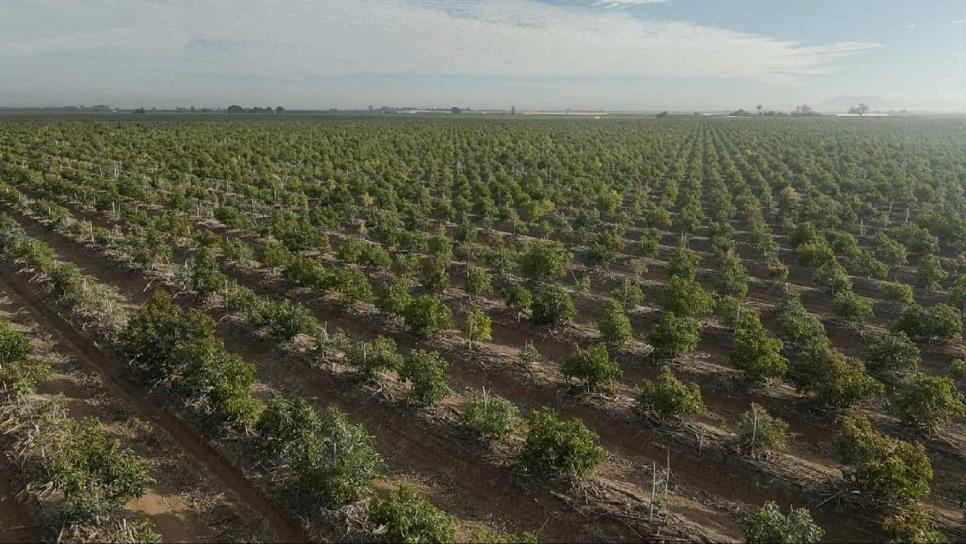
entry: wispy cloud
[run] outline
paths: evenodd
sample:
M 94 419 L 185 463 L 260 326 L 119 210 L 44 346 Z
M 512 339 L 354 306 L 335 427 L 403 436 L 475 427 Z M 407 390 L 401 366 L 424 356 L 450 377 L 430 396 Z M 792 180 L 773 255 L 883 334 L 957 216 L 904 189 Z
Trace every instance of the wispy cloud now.
M 962 24 L 966 23 L 966 19 L 959 19 L 957 20 L 950 21 L 953 23 L 951 24 Z
M 358 0 L 351 2 L 316 0 L 258 1 L 242 10 L 231 0 L 155 0 L 125 5 L 106 0 L 71 1 L 39 0 L 10 8 L 0 27 L 0 57 L 46 57 L 70 54 L 112 57 L 120 53 L 145 60 L 145 67 L 188 70 L 207 69 L 222 73 L 282 77 L 327 76 L 354 74 L 466 74 L 506 76 L 619 76 L 662 78 L 731 77 L 769 80 L 829 72 L 836 60 L 877 47 L 874 43 L 845 41 L 814 45 L 698 24 L 640 19 L 620 10 L 600 10 L 551 6 L 531 0 Z M 600 4 L 629 5 L 643 0 L 601 0 Z
M 597 0 L 594 5 L 607 7 L 610 8 L 623 8 L 640 5 L 651 4 L 669 4 L 671 0 Z

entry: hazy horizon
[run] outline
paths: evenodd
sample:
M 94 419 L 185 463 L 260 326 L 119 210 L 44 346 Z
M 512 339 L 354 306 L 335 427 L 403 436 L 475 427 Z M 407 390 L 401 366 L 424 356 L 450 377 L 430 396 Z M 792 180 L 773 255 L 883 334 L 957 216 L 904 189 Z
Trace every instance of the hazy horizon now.
M 121 3 L 93 0 L 86 2 L 0 0 L 4 16 L 0 24 L 0 107 L 32 107 L 105 104 L 120 108 L 159 107 L 283 106 L 290 109 L 364 109 L 370 105 L 536 110 L 697 111 L 764 108 L 785 111 L 805 103 L 820 111 L 842 111 L 863 101 L 874 110 L 966 111 L 966 11 L 961 1 L 944 0 L 918 5 L 898 0 L 853 2 L 737 0 L 713 3 L 699 0 L 406 0 L 206 2 L 183 0 L 151 0 Z

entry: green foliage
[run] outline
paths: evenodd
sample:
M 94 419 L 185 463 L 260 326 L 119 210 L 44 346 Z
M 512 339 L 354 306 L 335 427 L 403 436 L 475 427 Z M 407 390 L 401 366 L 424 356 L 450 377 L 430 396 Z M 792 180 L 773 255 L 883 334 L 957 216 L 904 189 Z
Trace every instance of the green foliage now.
M 312 406 L 303 398 L 291 400 L 283 396 L 275 396 L 268 400 L 255 425 L 255 430 L 261 447 L 275 455 L 280 456 L 290 457 L 305 449 L 307 443 L 311 440 L 321 425 L 318 415 Z
M 734 253 L 728 253 L 723 258 L 719 259 L 715 270 L 716 275 L 715 287 L 720 296 L 730 296 L 738 298 L 744 298 L 748 293 L 747 273 L 739 258 Z
M 805 390 L 814 392 L 818 400 L 829 408 L 842 411 L 862 402 L 873 399 L 882 395 L 884 391 L 883 385 L 867 374 L 863 364 L 860 360 L 845 356 L 840 352 L 833 350 L 827 350 L 816 358 L 815 366 L 813 372 L 816 377 Z
M 518 282 L 509 282 L 505 287 L 503 293 L 504 302 L 508 310 L 515 313 L 518 320 L 523 313 L 529 312 L 533 301 L 533 296 L 531 292 Z
M 355 344 L 346 352 L 344 360 L 347 365 L 355 369 L 367 380 L 374 380 L 380 371 L 397 371 L 403 367 L 404 357 L 398 352 L 395 340 L 383 336 L 379 336 L 371 341 L 361 341 Z
M 844 420 L 839 451 L 844 464 L 843 475 L 855 489 L 867 495 L 870 500 L 902 505 L 914 503 L 928 494 L 933 472 L 924 448 L 921 444 L 912 444 L 883 435 L 874 429 L 865 417 L 857 417 Z
M 639 285 L 633 282 L 629 277 L 625 276 L 622 280 L 621 285 L 616 288 L 611 292 L 611 296 L 622 304 L 626 308 L 633 309 L 643 304 L 645 298 L 642 290 Z
M 329 275 L 328 280 L 330 289 L 339 294 L 343 304 L 350 306 L 360 302 L 365 302 L 372 299 L 372 287 L 368 277 L 363 270 L 348 266 L 336 267 Z
M 646 412 L 653 413 L 663 419 L 678 419 L 701 415 L 705 410 L 699 386 L 693 383 L 685 384 L 675 377 L 667 366 L 662 366 L 660 373 L 654 381 L 647 379 L 642 381 L 636 401 L 639 408 Z
M 912 288 L 906 284 L 895 282 L 883 282 L 880 286 L 883 298 L 886 300 L 903 304 L 914 304 L 914 294 Z
M 470 535 L 468 542 L 474 544 L 538 544 L 538 539 L 535 533 L 527 531 L 518 533 L 506 534 L 494 532 L 486 529 L 478 529 Z
M 742 450 L 753 454 L 760 451 L 770 452 L 786 450 L 790 438 L 789 425 L 784 420 L 770 415 L 765 408 L 753 402 L 750 409 L 742 414 L 737 424 L 736 433 L 739 445 Z
M 963 394 L 958 391 L 952 378 L 919 373 L 909 380 L 903 389 L 899 392 L 895 401 L 895 409 L 901 420 L 908 425 L 925 430 L 930 433 L 937 433 L 952 421 L 963 418 L 966 414 Z
M 954 283 L 949 292 L 949 302 L 951 306 L 958 308 L 966 318 L 966 273 L 963 273 Z
M 654 228 L 648 228 L 643 231 L 637 245 L 638 254 L 642 257 L 649 258 L 653 258 L 657 256 L 660 248 L 660 231 Z
M 957 341 L 962 339 L 963 324 L 961 315 L 956 309 L 944 304 L 938 304 L 927 309 L 917 305 L 908 305 L 893 326 L 893 331 L 904 332 L 911 338 L 922 340 L 934 340 Z
M 648 342 L 654 347 L 654 355 L 660 358 L 672 358 L 686 355 L 694 351 L 700 341 L 701 331 L 701 324 L 695 319 L 688 317 L 678 317 L 673 313 L 667 313 L 656 325 L 648 337 Z
M 874 253 L 878 259 L 890 265 L 901 265 L 906 264 L 907 260 L 908 252 L 905 246 L 890 237 L 884 233 L 879 233 L 874 240 Z
M 530 471 L 546 475 L 558 475 L 581 478 L 590 474 L 603 459 L 605 451 L 599 444 L 599 436 L 584 425 L 579 419 L 559 420 L 554 409 L 545 407 L 531 413 L 529 421 L 529 433 L 521 457 L 522 464 Z
M 537 293 L 532 305 L 532 319 L 535 324 L 559 326 L 572 324 L 576 316 L 576 308 L 570 294 L 562 287 L 558 285 L 553 285 Z
M 839 318 L 849 323 L 856 324 L 860 324 L 872 317 L 874 313 L 872 304 L 867 300 L 857 295 L 851 290 L 838 291 L 833 297 L 832 304 L 832 312 Z
M 966 359 L 959 359 L 951 362 L 948 373 L 949 378 L 953 380 L 958 386 L 962 390 L 966 391 Z
M 618 363 L 609 356 L 606 346 L 600 343 L 586 349 L 578 348 L 564 363 L 560 369 L 566 378 L 576 378 L 582 381 L 583 388 L 590 391 L 603 387 L 610 387 L 619 380 L 623 373 Z
M 541 357 L 540 353 L 534 345 L 532 341 L 528 340 L 524 346 L 520 351 L 520 359 L 523 364 L 528 366 L 540 361 Z
M 788 370 L 788 361 L 780 354 L 784 344 L 779 340 L 770 337 L 757 317 L 749 313 L 745 313 L 736 325 L 734 343 L 733 348 L 729 356 L 730 363 L 736 368 L 741 371 L 748 380 L 756 384 L 764 384 L 770 380 L 783 378 Z
M 42 461 L 43 468 L 54 487 L 63 493 L 65 498 L 65 509 L 69 515 L 87 518 L 106 515 L 120 508 L 129 500 L 142 496 L 146 488 L 155 483 L 133 450 L 122 448 L 118 440 L 112 440 L 95 420 L 88 419 L 80 421 L 67 419 L 62 422 L 62 427 L 47 446 L 48 455 Z
M 471 295 L 482 296 L 489 294 L 492 290 L 492 281 L 489 273 L 484 268 L 476 266 L 470 266 L 467 271 L 466 291 Z
M 694 280 L 696 276 L 697 265 L 700 261 L 700 257 L 694 252 L 683 245 L 679 245 L 673 249 L 669 258 L 667 271 L 672 278 L 677 277 L 686 280 Z
M 412 283 L 409 279 L 393 277 L 381 286 L 376 302 L 377 307 L 382 311 L 395 315 L 403 315 L 406 309 L 411 303 L 413 299 L 411 293 Z
M 792 509 L 787 516 L 782 514 L 778 505 L 769 501 L 756 511 L 749 514 L 743 522 L 747 544 L 817 544 L 822 541 L 825 532 L 813 520 L 808 510 L 804 508 Z
M 28 340 L 23 335 L 12 328 L 9 322 L 5 321 L 0 321 L 0 365 L 11 363 L 24 359 L 30 352 L 31 347 Z
M 437 298 L 430 294 L 425 294 L 413 299 L 403 314 L 406 323 L 411 330 L 418 335 L 425 337 L 430 337 L 440 331 L 453 327 L 453 317 L 451 309 Z
M 473 432 L 489 439 L 497 439 L 506 436 L 521 424 L 518 408 L 510 401 L 497 395 L 488 394 L 484 389 L 483 394 L 475 395 L 470 404 L 461 415 L 461 422 Z
M 665 311 L 688 317 L 698 317 L 710 314 L 714 306 L 713 298 L 695 281 L 676 276 L 670 279 L 659 296 L 659 304 Z
M 451 543 L 455 537 L 454 530 L 456 519 L 436 507 L 425 497 L 410 486 L 402 485 L 394 492 L 383 498 L 376 498 L 369 510 L 369 521 L 376 527 L 374 533 L 389 542 L 410 544 Z
M 921 362 L 921 356 L 918 348 L 904 332 L 899 332 L 882 335 L 869 345 L 866 351 L 865 360 L 866 367 L 874 376 L 887 381 L 895 383 L 916 370 Z
M 361 500 L 372 493 L 374 479 L 378 477 L 383 465 L 381 456 L 376 452 L 374 438 L 360 425 L 351 423 L 346 416 L 336 408 L 330 408 L 319 421 L 319 426 L 308 439 L 299 444 L 299 449 L 290 452 L 292 469 L 301 485 L 326 506 L 333 507 Z
M 267 322 L 271 336 L 277 341 L 282 342 L 291 340 L 300 334 L 315 335 L 319 327 L 318 323 L 310 311 L 298 302 L 285 298 L 279 303 L 269 303 L 267 307 Z
M 912 507 L 902 510 L 887 518 L 883 523 L 883 530 L 892 537 L 888 544 L 916 543 L 921 544 L 947 544 L 949 541 L 930 519 L 927 511 L 920 504 Z
M 226 351 L 223 344 L 214 337 L 214 324 L 210 317 L 194 309 L 184 313 L 175 305 L 167 294 L 160 290 L 154 292 L 149 302 L 131 316 L 126 327 L 120 331 L 119 338 L 131 364 L 147 382 L 153 385 L 164 384 L 185 397 L 205 401 L 210 409 L 226 422 L 247 427 L 254 423 L 259 407 L 258 401 L 252 396 L 251 387 L 255 379 L 252 365 Z
M 948 273 L 945 271 L 939 258 L 933 255 L 927 255 L 921 259 L 917 266 L 915 280 L 917 287 L 932 289 L 940 289 L 943 281 L 948 277 Z
M 608 344 L 614 346 L 622 346 L 632 339 L 633 335 L 633 331 L 630 320 L 625 313 L 621 304 L 615 300 L 611 300 L 609 305 L 599 323 L 598 326 L 602 339 Z
M 562 277 L 565 273 L 571 258 L 570 253 L 558 242 L 552 243 L 532 243 L 520 259 L 520 267 L 522 275 L 529 281 L 547 281 Z
M 129 523 L 124 519 L 116 529 L 110 532 L 104 536 L 104 541 L 114 544 L 161 544 L 163 541 L 162 535 L 158 533 L 156 526 L 150 520 L 137 520 Z
M 453 393 L 446 383 L 449 364 L 442 358 L 438 352 L 429 352 L 422 350 L 413 350 L 406 357 L 399 375 L 404 380 L 412 384 L 409 399 L 418 404 L 428 405 L 433 404 Z
M 492 326 L 490 317 L 482 309 L 474 307 L 469 310 L 465 316 L 462 328 L 463 337 L 467 340 L 471 347 L 475 342 L 488 340 L 492 339 Z

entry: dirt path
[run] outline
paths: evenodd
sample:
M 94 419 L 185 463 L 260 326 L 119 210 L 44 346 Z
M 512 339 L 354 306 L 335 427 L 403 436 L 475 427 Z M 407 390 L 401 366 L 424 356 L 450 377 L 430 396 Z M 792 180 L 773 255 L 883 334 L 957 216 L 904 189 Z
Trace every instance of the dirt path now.
M 39 542 L 46 536 L 31 507 L 18 501 L 16 497 L 20 490 L 17 485 L 18 479 L 14 467 L 10 465 L 7 459 L 1 459 L 0 464 L 0 543 L 33 542 Z
M 163 428 L 173 440 L 207 471 L 257 513 L 280 541 L 289 542 L 303 541 L 306 537 L 297 524 L 264 497 L 261 491 L 251 484 L 240 471 L 228 462 L 213 448 L 198 438 L 204 435 L 201 431 L 166 410 L 156 395 L 145 395 L 143 391 L 120 372 L 94 344 L 83 336 L 56 312 L 44 303 L 21 277 L 5 266 L 0 268 L 0 283 L 13 298 L 33 315 L 36 322 L 47 325 L 59 340 L 70 346 L 77 352 L 83 355 L 82 361 L 103 377 L 106 386 L 114 396 L 133 408 L 141 418 Z

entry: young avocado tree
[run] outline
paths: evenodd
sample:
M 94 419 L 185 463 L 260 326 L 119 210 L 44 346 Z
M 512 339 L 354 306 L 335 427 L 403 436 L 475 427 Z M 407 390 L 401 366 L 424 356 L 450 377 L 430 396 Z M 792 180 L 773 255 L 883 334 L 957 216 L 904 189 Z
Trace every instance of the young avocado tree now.
M 766 453 L 786 450 L 791 436 L 788 423 L 781 419 L 770 415 L 765 408 L 753 402 L 750 409 L 742 414 L 737 425 L 736 434 L 739 446 L 741 450 L 748 453 L 754 457 L 760 452 Z
M 938 304 L 929 308 L 925 309 L 918 305 L 913 304 L 907 306 L 893 326 L 893 330 L 897 332 L 905 332 L 910 338 L 927 341 L 957 341 L 962 339 L 963 324 L 962 317 L 958 310 L 945 304 Z
M 553 285 L 537 293 L 532 305 L 532 319 L 535 324 L 542 325 L 562 326 L 572 324 L 576 316 L 576 308 L 570 295 L 562 286 Z
M 446 383 L 448 364 L 446 360 L 442 358 L 438 352 L 429 352 L 422 350 L 413 350 L 406 357 L 399 375 L 404 381 L 411 382 L 412 386 L 409 399 L 417 404 L 426 405 L 434 404 L 452 393 L 452 391 Z
M 665 311 L 686 317 L 698 317 L 710 314 L 713 309 L 713 299 L 696 281 L 675 275 L 666 285 L 659 296 L 659 304 Z
M 825 532 L 813 520 L 808 510 L 804 508 L 792 509 L 787 516 L 783 514 L 776 503 L 769 501 L 756 511 L 749 514 L 743 522 L 747 544 L 817 544 L 821 542 Z
M 864 360 L 866 367 L 872 375 L 889 383 L 896 384 L 918 369 L 921 361 L 920 351 L 904 332 L 885 334 L 873 341 L 866 351 Z
M 423 495 L 408 485 L 403 485 L 384 498 L 375 498 L 369 510 L 369 522 L 375 527 L 374 534 L 390 542 L 421 543 L 433 543 L 446 544 L 454 542 L 456 519 L 435 506 Z
M 700 340 L 701 330 L 701 325 L 698 320 L 688 317 L 678 317 L 673 313 L 667 313 L 656 325 L 648 337 L 648 341 L 654 348 L 653 354 L 657 357 L 663 359 L 679 357 L 694 352 Z
M 473 349 L 478 342 L 492 340 L 492 323 L 490 317 L 481 308 L 473 307 L 465 315 L 463 324 L 461 328 L 463 335 L 470 349 Z
M 703 403 L 699 386 L 693 383 L 685 384 L 675 377 L 668 366 L 663 366 L 658 376 L 654 381 L 648 379 L 642 380 L 636 400 L 639 408 L 646 413 L 652 413 L 662 419 L 680 419 L 697 416 L 705 412 L 705 407 Z
M 559 420 L 553 408 L 545 407 L 531 413 L 529 421 L 529 433 L 520 457 L 524 467 L 529 471 L 547 476 L 564 476 L 578 479 L 589 475 L 603 459 L 605 451 L 599 444 L 599 436 L 593 431 L 589 429 L 579 419 Z
M 939 432 L 950 423 L 966 416 L 963 394 L 957 391 L 954 381 L 948 377 L 917 373 L 905 385 L 898 393 L 895 400 L 895 409 L 901 420 L 908 425 L 926 432 L 931 435 Z
M 602 387 L 610 387 L 620 379 L 623 373 L 617 362 L 611 358 L 605 345 L 600 343 L 586 349 L 578 348 L 563 364 L 561 370 L 563 375 L 568 378 L 576 378 L 581 381 L 584 389 L 588 391 L 594 391 Z
M 838 291 L 833 297 L 832 302 L 832 312 L 838 318 L 854 326 L 858 326 L 865 322 L 874 315 L 873 306 L 869 301 L 857 295 L 851 290 Z
M 950 541 L 936 526 L 929 516 L 928 512 L 922 506 L 918 504 L 908 508 L 901 509 L 884 520 L 883 527 L 885 533 L 891 536 L 890 543 L 946 544 Z
M 430 337 L 438 332 L 453 327 L 453 321 L 452 310 L 437 298 L 430 294 L 425 294 L 413 299 L 403 314 L 406 323 L 415 334 L 425 337 Z
M 601 337 L 606 344 L 616 347 L 624 346 L 633 336 L 633 331 L 631 323 L 625 312 L 621 303 L 615 300 L 611 300 L 608 307 L 605 312 L 598 325 Z
M 481 394 L 475 395 L 470 404 L 461 415 L 461 421 L 468 429 L 482 437 L 489 439 L 499 439 L 508 435 L 522 423 L 519 413 L 519 409 L 510 401 L 500 396 L 489 393 L 484 388 Z
M 768 335 L 758 317 L 747 311 L 737 323 L 733 348 L 729 356 L 731 364 L 742 372 L 747 380 L 756 385 L 764 385 L 770 380 L 779 380 L 784 377 L 788 369 L 788 361 L 781 354 L 783 342 Z
M 300 485 L 306 489 L 323 504 L 331 508 L 358 501 L 370 495 L 373 490 L 373 481 L 378 477 L 383 466 L 382 458 L 375 449 L 375 441 L 362 425 L 351 423 L 343 412 L 331 407 L 319 421 L 319 427 L 308 439 L 304 440 L 291 453 L 291 466 L 298 479 Z
M 528 289 L 518 282 L 509 282 L 505 287 L 503 292 L 504 302 L 508 310 L 514 313 L 518 323 L 522 316 L 530 311 L 533 303 L 533 295 Z
M 844 420 L 839 450 L 844 465 L 843 476 L 855 490 L 865 495 L 872 501 L 880 501 L 899 506 L 912 504 L 929 494 L 929 483 L 933 476 L 933 470 L 922 444 L 912 444 L 879 433 L 865 417 L 855 417 Z
M 375 380 L 379 373 L 385 371 L 397 371 L 403 366 L 404 358 L 398 351 L 395 341 L 389 337 L 380 336 L 370 341 L 360 341 L 349 348 L 345 353 L 344 362 L 349 366 L 357 370 L 362 377 L 367 380 Z
M 532 282 L 546 281 L 561 278 L 565 273 L 572 256 L 559 242 L 547 243 L 537 243 L 531 244 L 520 260 L 520 269 L 524 278 Z

